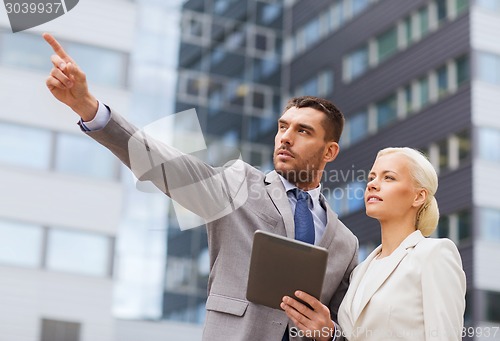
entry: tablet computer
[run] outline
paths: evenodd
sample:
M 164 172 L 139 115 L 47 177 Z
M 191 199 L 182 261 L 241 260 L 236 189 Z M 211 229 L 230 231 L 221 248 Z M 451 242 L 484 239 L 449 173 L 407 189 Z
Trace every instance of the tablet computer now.
M 280 304 L 284 295 L 300 300 L 293 294 L 297 290 L 301 290 L 319 299 L 321 292 L 325 274 L 328 255 L 328 251 L 324 248 L 302 242 L 277 235 L 258 230 L 254 235 L 246 296 L 249 301 L 280 310 Z

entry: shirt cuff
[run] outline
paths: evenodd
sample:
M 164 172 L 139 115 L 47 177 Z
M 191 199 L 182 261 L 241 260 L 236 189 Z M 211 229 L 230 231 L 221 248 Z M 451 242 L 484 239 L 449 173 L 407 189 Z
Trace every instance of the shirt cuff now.
M 337 331 L 337 325 L 338 324 L 334 323 L 334 331 L 332 341 L 335 341 L 337 338 L 337 334 L 338 336 Z
M 109 108 L 100 101 L 98 101 L 98 108 L 97 112 L 95 116 L 91 121 L 85 122 L 82 120 L 80 120 L 79 124 L 84 131 L 92 131 L 99 130 L 105 127 L 110 120 L 111 114 Z

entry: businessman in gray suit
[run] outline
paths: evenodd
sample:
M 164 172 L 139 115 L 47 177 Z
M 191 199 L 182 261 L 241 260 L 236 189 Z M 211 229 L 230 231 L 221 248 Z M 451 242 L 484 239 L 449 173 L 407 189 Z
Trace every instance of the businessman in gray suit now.
M 344 119 L 342 113 L 329 101 L 314 97 L 298 97 L 290 101 L 279 119 L 273 158 L 275 170 L 266 174 L 239 160 L 226 167 L 213 168 L 192 156 L 186 155 L 145 135 L 113 110 L 100 102 L 89 92 L 84 73 L 51 35 L 45 33 L 44 37 L 56 53 L 51 58 L 53 68 L 46 83 L 53 96 L 74 110 L 81 118 L 79 124 L 85 133 L 110 150 L 142 180 L 149 180 L 166 194 L 206 220 L 210 258 L 210 270 L 206 308 L 207 312 L 203 336 L 204 340 L 330 340 L 341 330 L 336 323 L 338 309 L 348 287 L 350 273 L 357 264 L 358 240 L 339 220 L 322 195 L 320 181 L 326 164 L 335 159 L 339 151 L 338 141 L 342 131 Z M 283 298 L 282 311 L 250 302 L 245 298 L 253 234 L 257 229 L 309 242 L 327 249 L 329 253 L 322 294 L 319 300 L 303 292 L 296 293 L 309 307 L 290 297 Z M 140 154 L 139 161 L 133 161 L 133 154 Z

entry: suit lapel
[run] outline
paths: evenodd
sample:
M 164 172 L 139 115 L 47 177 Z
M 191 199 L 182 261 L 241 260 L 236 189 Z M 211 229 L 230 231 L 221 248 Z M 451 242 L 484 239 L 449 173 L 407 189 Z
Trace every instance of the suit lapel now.
M 346 295 L 345 300 L 347 302 L 346 306 L 347 314 L 351 320 L 351 326 L 353 326 L 356 321 L 358 317 L 353 315 L 352 310 L 352 303 L 355 295 L 358 289 L 359 285 L 365 274 L 371 261 L 379 253 L 381 249 L 381 244 L 366 258 L 366 260 L 359 264 L 355 269 L 349 285 L 349 289 Z
M 417 230 L 408 236 L 400 245 L 389 257 L 383 269 L 379 272 L 366 283 L 365 289 L 362 295 L 360 314 L 361 314 L 373 296 L 381 286 L 391 275 L 408 253 L 408 249 L 412 248 L 420 241 L 424 238 L 420 231 Z M 355 287 L 357 289 L 361 280 L 366 272 L 370 263 L 381 250 L 381 245 L 372 252 L 365 262 L 362 263 L 359 273 L 357 275 Z M 359 316 L 352 316 L 354 326 Z
M 335 235 L 334 231 L 336 226 L 338 222 L 338 217 L 336 213 L 330 208 L 328 204 L 326 204 L 324 196 L 320 193 L 320 203 L 326 211 L 327 219 L 326 224 L 325 231 L 318 245 L 319 246 L 329 249 L 330 245 L 334 240 Z
M 278 210 L 284 222 L 287 237 L 294 239 L 294 226 L 293 213 L 286 193 L 283 184 L 275 170 L 266 175 L 265 179 L 266 187 L 267 192 L 274 204 Z

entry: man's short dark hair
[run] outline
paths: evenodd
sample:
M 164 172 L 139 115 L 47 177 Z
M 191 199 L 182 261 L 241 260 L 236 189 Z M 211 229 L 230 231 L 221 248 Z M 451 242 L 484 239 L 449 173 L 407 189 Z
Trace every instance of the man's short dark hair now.
M 325 141 L 334 141 L 338 143 L 344 126 L 344 116 L 340 110 L 331 102 L 325 99 L 312 96 L 293 97 L 289 100 L 284 109 L 283 113 L 292 107 L 303 108 L 312 108 L 322 112 L 326 115 L 323 121 L 323 126 L 325 130 Z

